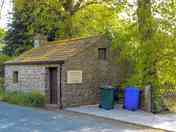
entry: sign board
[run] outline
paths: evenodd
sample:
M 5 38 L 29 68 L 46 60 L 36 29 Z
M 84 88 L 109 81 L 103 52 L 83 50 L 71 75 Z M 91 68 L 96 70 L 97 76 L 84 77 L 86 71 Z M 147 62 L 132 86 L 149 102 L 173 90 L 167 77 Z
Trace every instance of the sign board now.
M 75 84 L 82 83 L 82 71 L 77 70 L 73 70 L 71 71 L 67 71 L 67 83 L 70 84 Z

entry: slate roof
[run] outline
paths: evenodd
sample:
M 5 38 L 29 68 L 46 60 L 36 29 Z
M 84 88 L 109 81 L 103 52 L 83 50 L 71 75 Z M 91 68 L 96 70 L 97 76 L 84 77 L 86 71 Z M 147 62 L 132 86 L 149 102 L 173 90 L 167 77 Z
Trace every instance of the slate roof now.
M 60 63 L 72 56 L 73 56 L 79 53 L 83 50 L 94 44 L 102 38 L 99 36 L 95 36 L 97 37 L 80 38 L 76 38 L 64 40 L 60 40 L 46 43 L 47 44 L 41 44 L 43 45 L 37 48 L 34 48 L 24 53 L 18 57 L 13 60 L 9 61 L 8 61 L 4 64 L 30 64 L 35 63 L 33 64 L 54 63 Z

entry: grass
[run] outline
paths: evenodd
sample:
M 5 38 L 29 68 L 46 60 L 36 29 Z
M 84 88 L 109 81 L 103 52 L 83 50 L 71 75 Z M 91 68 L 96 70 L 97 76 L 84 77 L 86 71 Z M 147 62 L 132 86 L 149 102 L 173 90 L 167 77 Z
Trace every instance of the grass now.
M 46 100 L 45 96 L 36 91 L 33 91 L 29 93 L 20 92 L 14 91 L 16 92 L 5 92 L 2 90 L 0 90 L 0 101 L 3 101 L 8 103 L 13 104 L 24 106 L 40 107 L 43 107 L 45 105 L 46 101 Z

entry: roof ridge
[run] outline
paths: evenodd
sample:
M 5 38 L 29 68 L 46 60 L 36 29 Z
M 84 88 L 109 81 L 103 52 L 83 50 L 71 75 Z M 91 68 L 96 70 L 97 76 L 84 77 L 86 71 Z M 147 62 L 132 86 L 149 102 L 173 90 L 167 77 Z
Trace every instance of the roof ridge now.
M 47 43 L 46 44 L 58 44 L 59 43 L 59 44 L 68 44 L 68 42 L 74 42 L 74 41 L 78 41 L 78 40 L 92 39 L 93 38 L 101 37 L 101 35 L 96 35 L 96 36 L 88 36 L 88 37 L 75 37 L 75 38 L 60 39 L 60 40 L 59 39 L 54 41 L 51 41 Z M 67 42 L 67 43 L 66 43 Z M 45 44 L 44 45 L 45 45 Z

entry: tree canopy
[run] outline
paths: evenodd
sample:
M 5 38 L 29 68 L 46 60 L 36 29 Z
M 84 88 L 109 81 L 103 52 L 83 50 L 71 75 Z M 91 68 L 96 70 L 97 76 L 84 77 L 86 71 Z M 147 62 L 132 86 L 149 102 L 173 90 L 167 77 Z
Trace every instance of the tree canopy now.
M 133 68 L 131 73 L 124 82 L 123 86 L 135 86 L 143 89 L 146 85 L 150 85 L 153 89 L 153 107 L 155 111 L 159 111 L 162 109 L 164 97 L 168 94 L 168 95 L 172 94 L 176 92 L 176 75 L 174 70 L 176 67 L 176 60 L 175 62 L 176 55 L 175 53 L 176 49 L 175 30 L 176 28 L 173 22 L 176 22 L 172 19 L 176 16 L 175 7 L 170 7 L 171 1 L 161 1 L 165 3 L 164 5 L 150 0 L 138 0 L 138 4 L 137 9 L 135 14 L 137 18 L 132 22 L 127 24 L 126 28 L 122 29 L 120 35 L 118 30 L 112 38 L 113 42 L 115 48 L 120 48 L 121 53 L 120 54 L 121 61 L 128 60 Z M 165 12 L 163 13 L 164 8 L 166 8 Z M 166 15 L 168 17 L 162 17 Z
M 5 39 L 7 44 L 5 49 L 5 53 L 9 55 L 18 55 L 23 52 L 31 48 L 33 43 L 32 36 L 38 33 L 48 36 L 48 40 L 53 40 L 56 38 L 63 38 L 79 36 L 86 36 L 93 35 L 105 32 L 105 28 L 119 24 L 118 23 L 117 10 L 123 9 L 123 2 L 118 3 L 114 0 L 101 1 L 99 0 L 96 1 L 94 0 L 38 0 L 24 1 L 26 0 L 15 0 L 14 3 L 13 19 L 11 24 L 7 35 Z

